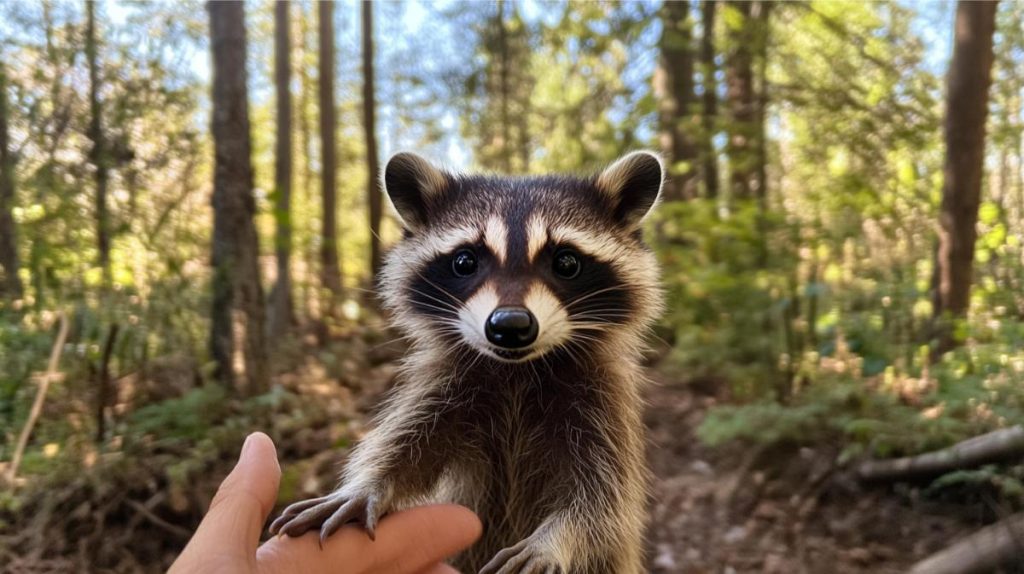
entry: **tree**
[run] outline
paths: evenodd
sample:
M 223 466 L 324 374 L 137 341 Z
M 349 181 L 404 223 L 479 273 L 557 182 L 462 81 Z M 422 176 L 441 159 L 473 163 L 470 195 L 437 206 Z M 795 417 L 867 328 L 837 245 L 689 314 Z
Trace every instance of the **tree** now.
M 244 324 L 245 341 L 243 353 L 249 394 L 265 392 L 269 386 L 264 333 L 264 305 L 258 265 L 258 239 L 254 221 L 256 211 L 251 160 L 251 139 L 247 99 L 246 38 L 243 2 L 208 2 L 213 61 L 212 96 L 212 129 L 215 157 L 213 192 L 214 221 L 212 255 L 213 271 L 210 352 L 216 364 L 215 376 L 229 386 L 235 383 L 232 361 L 234 352 L 233 321 L 236 315 Z
M 110 226 L 108 210 L 108 185 L 109 175 L 108 154 L 105 148 L 105 140 L 103 130 L 103 110 L 99 95 L 101 82 L 99 69 L 95 10 L 98 3 L 86 0 L 87 19 L 86 32 L 86 55 L 89 73 L 89 90 L 90 120 L 88 136 L 92 143 L 89 156 L 94 168 L 95 189 L 95 214 L 97 253 L 97 263 L 101 267 L 104 286 L 109 285 L 111 281 L 110 256 Z
M 376 278 L 382 263 L 380 240 L 380 230 L 382 215 L 382 193 L 379 187 L 377 147 L 375 131 L 375 101 L 373 52 L 373 27 L 372 2 L 362 2 L 362 11 L 363 104 L 365 139 L 366 137 L 367 187 L 369 211 L 370 245 L 370 261 L 371 277 Z
M 292 247 L 291 191 L 292 159 L 291 125 L 292 121 L 290 80 L 291 76 L 289 18 L 290 1 L 275 2 L 275 80 L 277 99 L 276 117 L 277 121 L 275 165 L 275 201 L 277 280 L 270 297 L 270 312 L 269 333 L 273 336 L 281 335 L 291 324 L 293 317 L 292 284 L 290 266 Z
M 697 172 L 696 167 L 697 151 L 691 134 L 695 131 L 691 121 L 692 107 L 694 103 L 694 67 L 689 1 L 664 2 L 661 9 L 662 33 L 660 41 L 660 59 L 654 78 L 655 91 L 658 98 L 660 145 L 668 160 L 669 176 L 665 191 L 667 199 L 678 200 L 695 198 L 697 194 Z
M 703 107 L 702 114 L 702 138 L 701 147 L 705 193 L 708 198 L 717 197 L 719 189 L 718 158 L 714 147 L 713 138 L 716 129 L 718 100 L 717 91 L 714 34 L 718 0 L 701 0 L 703 30 L 701 39 L 700 54 L 703 93 L 702 98 Z
M 755 150 L 752 144 L 756 130 L 756 102 L 754 90 L 753 63 L 751 40 L 751 22 L 752 2 L 734 0 L 726 3 L 727 8 L 734 17 L 726 18 L 727 26 L 726 80 L 727 84 L 726 101 L 728 112 L 728 137 L 727 146 L 732 196 L 736 198 L 751 198 L 755 190 L 754 175 L 756 168 Z
M 465 89 L 468 96 L 464 113 L 464 131 L 474 143 L 474 157 L 481 168 L 506 173 L 526 173 L 530 168 L 531 142 L 530 121 L 535 80 L 531 63 L 530 32 L 516 9 L 515 3 L 500 0 L 495 3 L 480 3 L 484 11 L 478 15 L 483 21 L 477 25 L 478 33 L 476 49 L 481 63 L 466 76 Z
M 342 286 L 340 269 L 338 261 L 337 236 L 336 162 L 337 158 L 335 139 L 337 125 L 334 95 L 334 60 L 333 1 L 327 0 L 318 3 L 319 17 L 319 75 L 322 203 L 323 216 L 321 232 L 321 280 L 323 287 L 329 291 L 331 300 L 327 307 L 329 315 L 333 312 L 334 302 L 340 295 Z
M 940 322 L 940 351 L 955 344 L 947 319 L 966 316 L 968 308 L 972 276 L 978 214 L 985 153 L 985 132 L 992 64 L 994 59 L 993 38 L 995 27 L 996 2 L 970 2 L 961 0 L 956 7 L 954 50 L 947 77 L 946 114 L 944 132 L 946 146 L 942 195 L 939 219 L 938 249 L 936 255 L 937 284 L 933 304 L 934 315 Z
M 15 204 L 15 157 L 10 145 L 10 109 L 7 98 L 8 86 L 6 70 L 2 62 L 0 62 L 0 296 L 16 299 L 22 295 L 23 289 L 19 274 L 19 257 L 17 247 L 17 232 L 13 212 Z

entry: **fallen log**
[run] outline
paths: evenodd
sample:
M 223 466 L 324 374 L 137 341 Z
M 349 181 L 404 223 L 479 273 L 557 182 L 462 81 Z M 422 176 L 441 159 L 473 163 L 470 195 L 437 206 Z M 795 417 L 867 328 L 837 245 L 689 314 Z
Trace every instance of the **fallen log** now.
M 969 535 L 949 547 L 934 554 L 912 566 L 907 574 L 979 574 L 992 572 L 1005 565 L 1024 563 L 1024 513 L 1012 516 Z
M 1017 425 L 963 441 L 948 448 L 916 456 L 889 460 L 867 461 L 857 466 L 856 475 L 862 481 L 886 481 L 919 479 L 931 477 L 955 470 L 975 467 L 985 464 L 1017 457 L 1024 457 L 1024 427 Z

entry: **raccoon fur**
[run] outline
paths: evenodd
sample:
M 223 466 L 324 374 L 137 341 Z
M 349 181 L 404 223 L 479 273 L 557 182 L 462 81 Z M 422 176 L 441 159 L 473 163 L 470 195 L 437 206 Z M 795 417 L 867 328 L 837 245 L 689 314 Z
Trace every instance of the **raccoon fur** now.
M 593 177 L 506 177 L 451 174 L 415 154 L 401 153 L 389 160 L 383 175 L 384 187 L 405 227 L 404 239 L 389 252 L 380 279 L 380 293 L 395 325 L 413 342 L 397 383 L 370 433 L 351 452 L 337 492 L 288 507 L 270 530 L 294 536 L 319 527 L 322 539 L 349 522 L 361 523 L 371 536 L 379 518 L 386 513 L 429 502 L 455 502 L 475 510 L 485 527 L 481 540 L 452 561 L 463 572 L 498 573 L 632 574 L 641 572 L 646 492 L 640 358 L 645 333 L 662 308 L 656 257 L 642 242 L 640 224 L 659 198 L 665 169 L 656 154 L 634 151 Z

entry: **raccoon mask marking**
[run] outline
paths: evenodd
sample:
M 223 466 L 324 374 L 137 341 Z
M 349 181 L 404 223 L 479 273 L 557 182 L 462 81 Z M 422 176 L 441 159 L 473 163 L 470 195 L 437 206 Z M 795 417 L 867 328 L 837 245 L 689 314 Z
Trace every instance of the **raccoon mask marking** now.
M 560 349 L 570 354 L 635 347 L 636 339 L 658 311 L 657 270 L 653 256 L 640 240 L 640 224 L 660 196 L 664 170 L 656 154 L 634 151 L 592 178 L 549 176 L 515 178 L 459 175 L 440 170 L 415 153 L 400 153 L 391 158 L 383 172 L 384 187 L 406 229 L 404 240 L 389 253 L 382 275 L 383 304 L 392 311 L 396 324 L 419 345 L 455 352 L 472 352 L 501 362 L 528 362 Z

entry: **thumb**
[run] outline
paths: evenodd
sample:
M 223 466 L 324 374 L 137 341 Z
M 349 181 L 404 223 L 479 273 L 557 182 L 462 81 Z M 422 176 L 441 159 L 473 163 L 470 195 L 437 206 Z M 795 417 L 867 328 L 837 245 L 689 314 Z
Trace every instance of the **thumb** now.
M 212 501 L 207 515 L 202 522 L 193 539 L 215 544 L 217 554 L 230 554 L 253 561 L 264 522 L 276 501 L 281 473 L 274 444 L 266 434 L 258 432 L 249 435 L 244 444 L 237 464 L 220 486 Z

